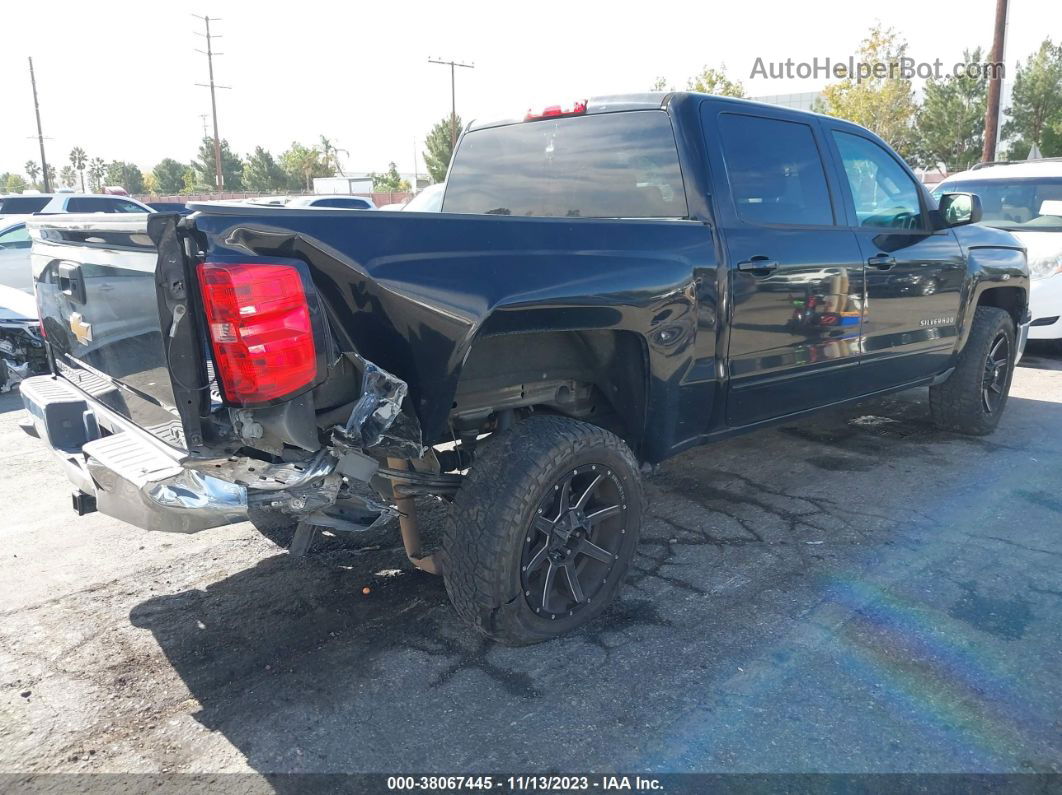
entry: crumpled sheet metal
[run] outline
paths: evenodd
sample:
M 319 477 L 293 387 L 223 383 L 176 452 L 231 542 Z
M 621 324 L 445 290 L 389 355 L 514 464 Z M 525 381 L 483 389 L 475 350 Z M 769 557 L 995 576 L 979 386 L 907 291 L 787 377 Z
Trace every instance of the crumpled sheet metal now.
M 351 446 L 369 449 L 395 457 L 417 459 L 425 453 L 418 421 L 402 411 L 402 404 L 408 392 L 407 383 L 371 362 L 364 360 L 364 370 L 361 395 L 355 404 L 346 425 L 342 428 L 337 427 L 335 433 L 337 441 Z

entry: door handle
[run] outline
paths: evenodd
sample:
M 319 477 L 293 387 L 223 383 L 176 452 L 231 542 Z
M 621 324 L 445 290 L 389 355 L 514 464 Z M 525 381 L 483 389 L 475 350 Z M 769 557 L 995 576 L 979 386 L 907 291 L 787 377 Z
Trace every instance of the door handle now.
M 61 262 L 58 268 L 58 282 L 59 290 L 73 301 L 82 304 L 86 304 L 86 294 L 84 282 L 80 265 L 68 262 Z
M 879 255 L 868 258 L 867 262 L 868 265 L 884 271 L 892 268 L 897 262 L 895 258 L 887 255 Z
M 775 270 L 779 267 L 779 263 L 764 256 L 755 256 L 748 260 L 737 263 L 737 270 L 744 272 L 757 272 L 768 273 Z

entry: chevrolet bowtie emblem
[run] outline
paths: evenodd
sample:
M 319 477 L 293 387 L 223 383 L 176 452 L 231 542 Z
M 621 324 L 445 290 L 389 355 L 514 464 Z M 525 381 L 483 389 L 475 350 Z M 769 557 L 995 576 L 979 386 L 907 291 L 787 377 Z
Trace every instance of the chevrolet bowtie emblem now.
M 92 325 L 84 322 L 80 313 L 74 312 L 69 319 L 69 325 L 72 332 L 80 344 L 85 344 L 92 341 Z

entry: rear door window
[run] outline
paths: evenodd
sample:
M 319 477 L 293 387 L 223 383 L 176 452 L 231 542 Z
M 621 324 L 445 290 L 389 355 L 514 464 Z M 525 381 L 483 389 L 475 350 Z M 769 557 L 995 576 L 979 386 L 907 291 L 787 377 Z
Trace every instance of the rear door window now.
M 683 218 L 689 215 L 671 120 L 664 111 L 649 110 L 556 118 L 504 125 L 468 132 L 463 136 L 452 167 L 443 202 L 443 212 L 582 218 Z
M 116 212 L 112 200 L 102 197 L 72 197 L 68 200 L 67 207 L 67 211 L 71 213 L 107 213 Z
M 718 123 L 726 168 L 738 217 L 746 223 L 780 225 L 833 225 L 834 217 L 822 162 L 811 127 L 802 123 L 762 117 L 726 113 L 718 115 Z

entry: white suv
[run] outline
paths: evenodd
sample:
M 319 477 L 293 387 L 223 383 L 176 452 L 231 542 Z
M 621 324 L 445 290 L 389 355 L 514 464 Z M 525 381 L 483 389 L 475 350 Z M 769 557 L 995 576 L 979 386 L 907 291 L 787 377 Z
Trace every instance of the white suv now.
M 981 166 L 949 177 L 934 188 L 934 197 L 946 192 L 969 192 L 978 194 L 982 204 L 984 224 L 1008 230 L 1017 237 L 1026 248 L 1031 276 L 1030 307 L 1032 322 L 1029 331 L 1029 339 L 1055 340 L 1062 347 L 1062 158 L 1047 159 Z
M 0 196 L 0 222 L 11 216 L 27 216 L 36 213 L 132 213 L 155 212 L 151 208 L 129 197 L 113 195 L 65 193 L 47 194 L 26 193 Z

